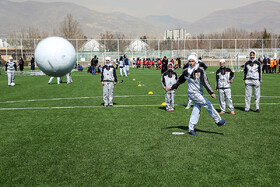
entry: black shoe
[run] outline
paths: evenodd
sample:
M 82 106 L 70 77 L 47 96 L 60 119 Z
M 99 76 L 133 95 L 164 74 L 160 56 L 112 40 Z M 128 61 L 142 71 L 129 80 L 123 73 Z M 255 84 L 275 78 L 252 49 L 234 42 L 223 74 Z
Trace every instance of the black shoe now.
M 242 112 L 249 112 L 249 110 L 245 110 Z
M 222 120 L 218 122 L 217 125 L 219 127 L 223 126 L 224 124 L 225 126 L 226 120 Z
M 197 136 L 197 135 L 194 131 L 190 131 L 187 133 L 193 136 Z
M 260 110 L 258 109 L 255 111 L 258 113 L 260 113 Z

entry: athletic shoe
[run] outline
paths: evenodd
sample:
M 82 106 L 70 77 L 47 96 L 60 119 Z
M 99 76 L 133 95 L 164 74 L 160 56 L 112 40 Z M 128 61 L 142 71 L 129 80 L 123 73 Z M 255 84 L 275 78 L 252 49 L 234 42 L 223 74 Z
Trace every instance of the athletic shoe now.
M 229 113 L 233 114 L 231 115 L 235 115 L 235 112 L 234 111 Z
M 260 110 L 258 109 L 255 111 L 258 113 L 260 113 Z
M 187 110 L 191 108 L 191 107 L 188 106 L 184 109 L 188 109 Z
M 249 112 L 249 110 L 245 110 L 242 112 Z
M 188 134 L 193 136 L 197 136 L 197 134 L 192 130 L 193 131 L 189 131 Z
M 225 126 L 226 120 L 222 120 L 218 122 L 217 125 L 219 127 L 223 126 L 224 124 Z
M 226 112 L 220 112 L 220 114 L 224 114 Z
M 112 103 L 111 105 L 107 105 L 110 107 L 113 107 Z

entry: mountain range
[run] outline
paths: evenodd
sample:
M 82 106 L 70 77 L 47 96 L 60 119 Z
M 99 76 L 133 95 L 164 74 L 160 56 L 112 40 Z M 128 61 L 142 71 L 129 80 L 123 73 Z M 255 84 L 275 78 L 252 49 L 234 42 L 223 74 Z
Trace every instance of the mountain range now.
M 280 14 L 278 13 L 280 9 L 280 3 L 272 1 L 262 1 L 234 9 L 224 10 L 214 12 L 207 16 L 193 23 L 180 20 L 167 15 L 157 15 L 140 18 L 119 12 L 105 13 L 100 12 L 72 3 L 58 2 L 46 3 L 30 1 L 20 2 L 14 2 L 7 0 L 0 0 L 0 18 L 1 22 L 0 29 L 0 34 L 8 34 L 14 31 L 18 31 L 30 27 L 37 28 L 42 31 L 51 33 L 58 28 L 60 24 L 64 19 L 67 14 L 71 13 L 74 19 L 78 21 L 82 27 L 84 34 L 88 37 L 98 37 L 100 33 L 107 31 L 114 33 L 123 33 L 127 37 L 137 37 L 145 35 L 158 38 L 163 38 L 164 30 L 171 29 L 181 28 L 185 29 L 193 35 L 204 33 L 204 34 L 216 32 L 221 32 L 227 28 L 231 28 L 244 29 L 248 31 L 262 31 L 265 27 L 269 32 L 276 33 L 280 33 Z

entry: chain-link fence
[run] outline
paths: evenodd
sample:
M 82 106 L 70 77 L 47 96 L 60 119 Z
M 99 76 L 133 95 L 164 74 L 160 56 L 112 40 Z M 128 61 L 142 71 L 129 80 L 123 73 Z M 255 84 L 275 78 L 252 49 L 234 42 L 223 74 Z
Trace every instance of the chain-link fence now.
M 134 58 L 163 58 L 164 55 L 171 60 L 172 59 L 181 58 L 182 62 L 185 63 L 187 56 L 194 52 L 198 54 L 208 66 L 217 66 L 219 59 L 223 58 L 230 63 L 230 66 L 238 70 L 240 65 L 245 63 L 248 60 L 249 52 L 253 48 L 257 53 L 257 57 L 270 56 L 268 57 L 278 58 L 279 54 L 280 42 L 278 39 L 197 39 L 175 40 L 151 39 L 142 39 L 144 40 L 136 39 L 71 39 L 70 41 L 76 50 L 77 56 L 77 62 L 83 66 L 87 66 L 95 55 L 99 58 L 99 61 L 102 66 L 105 56 L 109 56 L 113 59 L 119 59 L 119 57 L 125 54 L 131 60 Z M 8 57 L 12 55 L 16 61 L 22 56 L 25 61 L 25 65 L 28 65 L 36 47 L 40 40 L 40 39 L 2 39 L 2 46 L 0 46 L 0 54 L 3 61 L 7 61 Z

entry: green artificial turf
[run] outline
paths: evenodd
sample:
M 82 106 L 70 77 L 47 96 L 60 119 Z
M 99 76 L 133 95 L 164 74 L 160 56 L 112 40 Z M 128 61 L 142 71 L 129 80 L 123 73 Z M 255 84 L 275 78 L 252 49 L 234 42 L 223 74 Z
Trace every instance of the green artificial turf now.
M 280 131 L 279 118 L 280 102 L 280 74 L 264 74 L 261 86 L 261 95 L 271 97 L 261 97 L 260 114 L 255 112 L 254 97 L 252 97 L 252 110 L 248 113 L 244 113 L 244 92 L 245 88 L 241 73 L 235 73 L 236 77 L 232 86 L 232 95 L 236 115 L 224 114 L 220 117 L 227 120 L 226 126 L 218 128 L 205 109 L 202 109 L 200 119 L 196 127 L 197 137 L 187 135 L 188 122 L 192 109 L 186 110 L 184 106 L 187 102 L 187 83 L 180 86 L 175 95 L 176 108 L 174 112 L 166 112 L 161 105 L 164 100 L 164 92 L 160 82 L 161 74 L 159 70 L 137 70 L 131 68 L 129 77 L 120 77 L 118 71 L 118 80 L 123 82 L 116 85 L 114 91 L 114 107 L 107 108 L 103 107 L 102 92 L 102 87 L 100 83 L 100 75 L 93 76 L 85 72 L 78 72 L 72 73 L 73 84 L 64 83 L 57 85 L 55 80 L 49 85 L 47 76 L 23 76 L 17 75 L 15 80 L 16 86 L 12 87 L 7 86 L 7 78 L 2 70 L 0 77 L 0 88 L 1 92 L 0 103 L 0 186 L 160 186 L 280 186 Z M 212 88 L 214 88 L 215 74 L 217 67 L 210 67 L 207 71 Z M 213 103 L 215 108 L 219 111 L 218 100 L 214 100 L 205 91 L 205 96 Z M 172 132 L 185 132 L 185 135 L 172 135 Z M 179 76 L 182 70 L 176 70 Z M 151 90 L 154 95 L 147 95 Z M 144 86 L 138 87 L 139 83 Z

